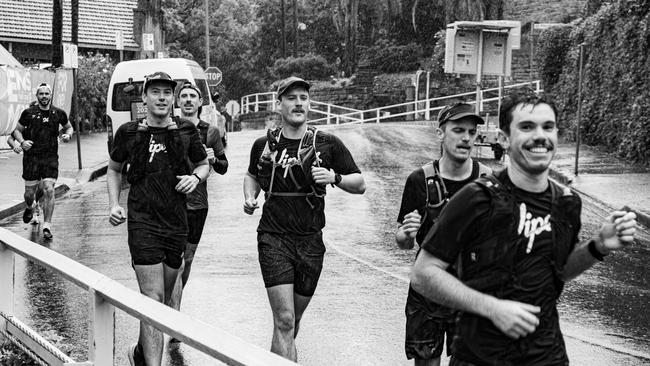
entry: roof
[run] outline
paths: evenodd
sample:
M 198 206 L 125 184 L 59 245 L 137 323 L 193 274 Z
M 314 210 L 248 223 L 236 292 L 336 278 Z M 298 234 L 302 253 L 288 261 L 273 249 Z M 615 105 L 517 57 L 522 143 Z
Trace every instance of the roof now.
M 5 65 L 18 67 L 22 67 L 22 65 L 14 58 L 12 54 L 7 51 L 1 44 L 0 46 L 0 65 Z
M 121 30 L 124 37 L 124 45 L 125 49 L 140 47 L 134 40 L 133 31 L 133 11 L 137 6 L 137 0 L 79 0 L 79 47 L 98 47 L 106 49 L 115 49 L 117 31 Z M 51 43 L 52 35 L 52 0 L 0 0 L 0 40 L 40 43 Z M 63 0 L 63 42 L 71 42 L 71 0 Z

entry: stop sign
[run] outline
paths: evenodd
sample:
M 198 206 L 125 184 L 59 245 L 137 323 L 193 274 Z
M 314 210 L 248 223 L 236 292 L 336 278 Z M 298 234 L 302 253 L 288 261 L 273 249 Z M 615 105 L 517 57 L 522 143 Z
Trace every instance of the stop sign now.
M 210 86 L 216 86 L 220 84 L 222 80 L 222 73 L 220 69 L 216 67 L 208 67 L 205 71 L 207 78 L 207 84 Z

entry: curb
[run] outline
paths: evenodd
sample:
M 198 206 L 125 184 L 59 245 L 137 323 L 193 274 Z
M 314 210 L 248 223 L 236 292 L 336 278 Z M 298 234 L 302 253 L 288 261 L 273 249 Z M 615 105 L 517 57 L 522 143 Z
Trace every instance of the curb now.
M 77 184 L 81 184 L 93 181 L 106 174 L 108 165 L 106 161 L 92 168 L 88 169 L 89 173 L 88 176 L 84 170 L 80 171 L 75 179 Z M 16 204 L 4 207 L 0 207 L 0 220 L 3 220 L 8 217 L 17 213 L 22 212 L 25 208 L 25 202 L 21 202 Z M 57 183 L 55 186 L 55 198 L 58 198 L 62 196 L 70 190 L 70 186 L 65 183 Z M 83 178 L 87 175 L 87 179 Z
M 568 187 L 572 190 L 578 193 L 582 196 L 586 196 L 614 210 L 615 208 L 605 202 L 574 187 L 570 187 L 574 179 L 573 175 L 564 171 L 551 168 L 549 176 L 561 184 Z M 629 212 L 634 212 L 637 217 L 637 222 L 642 225 L 646 228 L 650 229 L 650 215 L 640 210 L 633 208 L 629 206 L 625 205 L 622 209 Z

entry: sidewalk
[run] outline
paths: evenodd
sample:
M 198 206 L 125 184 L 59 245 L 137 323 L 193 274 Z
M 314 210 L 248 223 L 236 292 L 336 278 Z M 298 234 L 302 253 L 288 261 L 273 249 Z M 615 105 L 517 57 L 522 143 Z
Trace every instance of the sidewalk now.
M 105 132 L 81 135 L 80 143 L 82 170 L 79 169 L 76 135 L 75 133 L 69 143 L 59 143 L 59 176 L 55 188 L 57 198 L 76 185 L 82 184 L 94 179 L 98 176 L 105 174 L 108 160 L 107 142 L 107 136 Z M 0 220 L 24 210 L 24 185 L 22 177 L 22 154 L 16 154 L 10 150 L 0 150 L 0 203 Z

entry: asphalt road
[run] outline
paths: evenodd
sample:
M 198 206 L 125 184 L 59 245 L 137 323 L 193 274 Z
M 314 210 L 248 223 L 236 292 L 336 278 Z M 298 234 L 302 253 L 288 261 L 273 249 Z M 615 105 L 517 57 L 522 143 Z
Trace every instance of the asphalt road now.
M 408 274 L 416 252 L 399 250 L 394 243 L 393 234 L 404 182 L 410 172 L 438 155 L 438 142 L 430 128 L 419 126 L 366 125 L 341 127 L 332 131 L 346 143 L 364 174 L 368 188 L 364 196 L 351 195 L 328 187 L 327 220 L 324 236 L 328 250 L 319 286 L 302 323 L 297 343 L 299 363 L 307 365 L 407 365 L 403 350 L 404 312 Z M 250 216 L 243 214 L 242 184 L 252 143 L 263 131 L 248 131 L 229 134 L 228 157 L 232 165 L 225 176 L 212 175 L 209 181 L 210 209 L 204 236 L 197 253 L 181 310 L 264 348 L 270 345 L 272 320 L 257 260 L 255 231 L 260 213 Z M 577 280 L 568 284 L 561 300 L 560 311 L 569 355 L 574 365 L 650 365 L 650 317 L 646 310 L 650 296 L 650 271 L 645 264 L 650 258 L 647 233 L 639 243 L 590 270 Z M 101 272 L 131 288 L 137 289 L 126 243 L 126 226 L 113 228 L 107 221 L 108 203 L 105 178 L 71 191 L 58 201 L 53 220 L 54 240 L 44 245 Z M 16 259 L 16 310 L 19 316 L 80 361 L 86 360 L 87 318 L 85 293 L 24 259 Z M 126 365 L 125 350 L 137 338 L 137 322 L 118 310 L 116 318 L 116 365 Z M 183 344 L 166 348 L 165 354 L 169 365 L 206 365 L 219 364 Z M 584 235 L 594 230 L 609 208 L 585 198 L 583 220 Z M 42 243 L 42 238 L 17 215 L 0 223 L 14 232 Z M 481 156 L 493 157 L 486 149 Z

